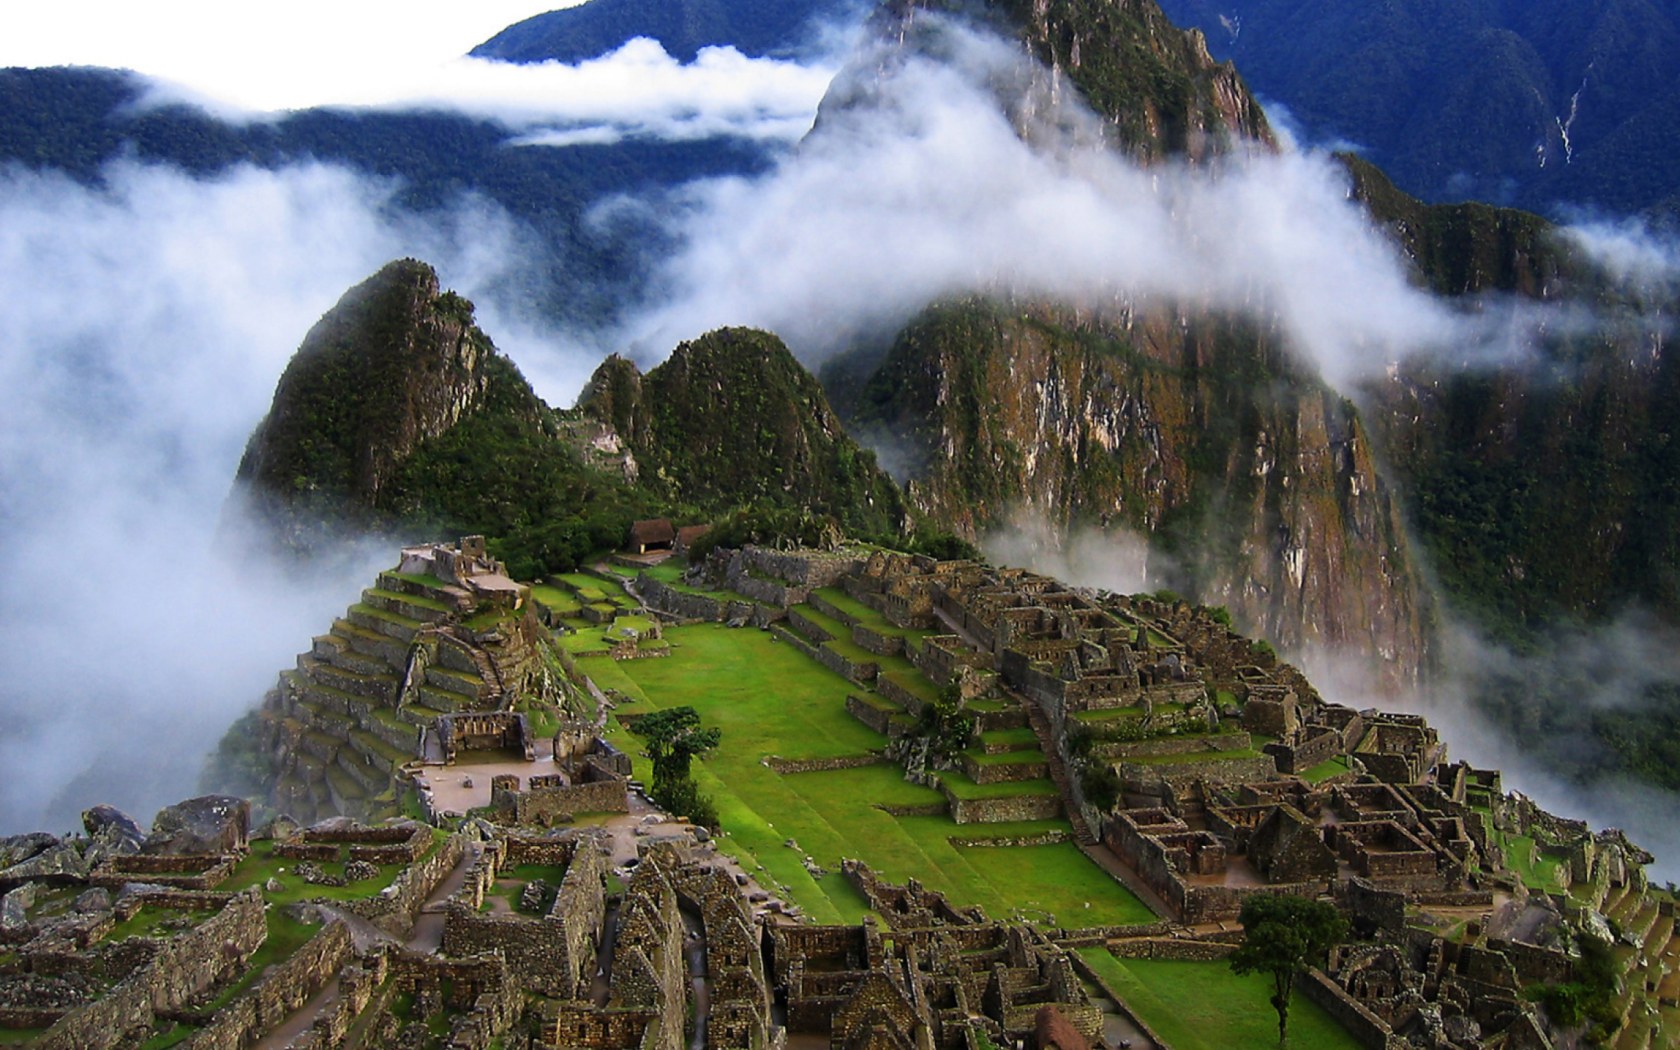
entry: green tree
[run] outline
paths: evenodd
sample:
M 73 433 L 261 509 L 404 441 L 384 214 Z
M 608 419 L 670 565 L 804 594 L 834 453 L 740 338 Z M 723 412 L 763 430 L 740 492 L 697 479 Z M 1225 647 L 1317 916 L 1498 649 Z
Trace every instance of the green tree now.
M 1347 938 L 1348 922 L 1331 903 L 1291 896 L 1267 894 L 1248 897 L 1238 918 L 1244 930 L 1244 942 L 1228 957 L 1231 968 L 1239 975 L 1262 973 L 1270 975 L 1275 985 L 1271 1001 L 1279 1016 L 1280 1045 L 1286 1041 L 1288 1009 L 1295 976 L 1322 961 L 1330 949 Z
M 699 715 L 692 707 L 687 705 L 654 712 L 637 719 L 633 731 L 647 740 L 646 756 L 653 761 L 655 779 L 679 779 L 688 777 L 692 758 L 716 747 L 720 741 L 721 731 L 717 727 L 701 728 Z
M 651 713 L 637 720 L 632 731 L 647 740 L 646 756 L 652 760 L 654 768 L 652 791 L 654 800 L 666 809 L 713 829 L 718 827 L 718 815 L 712 800 L 701 792 L 689 773 L 692 758 L 717 747 L 722 733 L 717 727 L 702 728 L 697 712 L 687 705 Z
M 967 747 L 973 728 L 972 720 L 963 707 L 960 687 L 954 684 L 941 687 L 934 701 L 924 706 L 920 715 L 922 734 L 928 738 L 931 751 L 941 758 L 953 760 Z

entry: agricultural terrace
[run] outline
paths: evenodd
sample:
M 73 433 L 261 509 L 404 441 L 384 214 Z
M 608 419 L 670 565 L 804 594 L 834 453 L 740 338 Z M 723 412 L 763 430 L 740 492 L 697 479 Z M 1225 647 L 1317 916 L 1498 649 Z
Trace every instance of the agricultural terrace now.
M 961 905 L 980 904 L 992 915 L 1073 927 L 1148 922 L 1154 918 L 1144 905 L 1083 855 L 1070 840 L 1043 845 L 988 845 L 997 839 L 1070 832 L 1066 820 L 958 825 L 947 815 L 893 816 L 880 807 L 936 809 L 947 801 L 939 791 L 907 782 L 895 764 L 782 774 L 764 764 L 767 757 L 797 760 L 871 755 L 888 740 L 846 713 L 846 697 L 869 691 L 811 660 L 794 645 L 769 632 L 706 624 L 665 629 L 671 658 L 616 662 L 605 656 L 581 656 L 577 665 L 604 690 L 615 690 L 635 702 L 619 709 L 625 716 L 687 704 L 723 732 L 722 745 L 695 768 L 700 787 L 715 797 L 723 826 L 720 846 L 819 923 L 857 922 L 866 904 L 837 873 L 841 858 L 860 858 L 884 878 L 901 882 L 914 877 Z M 911 675 L 932 689 L 903 657 L 878 657 L 856 648 L 844 626 L 802 604 L 795 611 L 835 636 L 824 644 L 848 657 L 867 658 L 902 680 Z M 949 790 L 961 797 L 1054 792 L 1046 780 L 981 786 L 954 772 L 942 775 Z M 650 776 L 638 742 L 615 717 L 608 729 L 616 745 L 636 757 L 638 778 Z M 860 606 L 845 611 L 876 626 L 877 613 Z M 897 707 L 878 695 L 868 694 L 869 703 Z M 806 857 L 823 873 L 813 876 Z

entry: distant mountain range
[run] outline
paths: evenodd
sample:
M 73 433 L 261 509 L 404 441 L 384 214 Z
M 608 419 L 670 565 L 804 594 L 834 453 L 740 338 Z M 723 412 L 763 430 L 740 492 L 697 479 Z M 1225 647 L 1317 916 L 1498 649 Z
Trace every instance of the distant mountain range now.
M 1546 212 L 1558 204 L 1594 206 L 1621 214 L 1653 209 L 1672 216 L 1680 206 L 1680 170 L 1672 162 L 1680 146 L 1680 0 L 1387 0 L 1380 4 L 1316 0 L 1161 0 L 1161 7 L 1177 25 L 1202 29 L 1214 56 L 1234 61 L 1250 85 L 1266 100 L 1284 104 L 1314 141 L 1344 140 L 1356 144 L 1404 190 L 1427 201 L 1483 200 Z
M 820 21 L 864 4 L 856 0 L 599 0 L 543 14 L 512 25 L 472 51 L 473 56 L 522 63 L 550 61 L 574 63 L 611 52 L 636 36 L 656 39 L 670 55 L 684 62 L 694 61 L 700 49 L 710 46 L 730 46 L 751 57 L 791 55 L 812 42 Z

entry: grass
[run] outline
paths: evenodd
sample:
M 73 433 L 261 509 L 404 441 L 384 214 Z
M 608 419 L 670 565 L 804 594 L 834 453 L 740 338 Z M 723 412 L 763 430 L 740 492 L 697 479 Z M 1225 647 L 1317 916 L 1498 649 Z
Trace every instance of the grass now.
M 833 607 L 853 618 L 855 622 L 873 632 L 884 636 L 904 638 L 908 641 L 918 641 L 939 632 L 933 630 L 899 627 L 889 622 L 883 614 L 871 608 L 854 598 L 838 587 L 818 588 L 814 593 Z
M 1302 779 L 1312 784 L 1318 784 L 1332 777 L 1346 773 L 1350 771 L 1350 767 L 1345 757 L 1339 757 L 1319 764 L 1305 771 L 1300 775 Z
M 1014 797 L 1030 795 L 1056 795 L 1058 790 L 1049 779 L 1030 780 L 982 785 L 977 784 L 962 773 L 954 772 L 942 772 L 937 775 L 941 783 L 958 799 L 984 799 Z
M 1041 763 L 1046 760 L 1041 750 L 1035 748 L 1031 750 L 1020 750 L 989 754 L 977 749 L 965 750 L 965 755 L 979 765 L 1007 765 Z
M 900 883 L 913 876 L 961 906 L 979 904 L 996 916 L 1007 915 L 1028 900 L 1060 916 L 1078 910 L 1077 924 L 1115 924 L 1148 919 L 1144 906 L 1072 847 L 964 847 L 951 841 L 953 835 L 1026 835 L 1069 830 L 1066 821 L 959 827 L 946 816 L 894 817 L 876 806 L 940 805 L 945 798 L 933 789 L 906 782 L 897 766 L 875 765 L 851 769 L 780 775 L 760 763 L 765 755 L 802 759 L 864 754 L 884 746 L 886 740 L 845 713 L 845 697 L 858 688 L 765 632 L 709 624 L 666 629 L 676 649 L 671 659 L 614 664 L 605 658 L 581 658 L 578 666 L 603 689 L 617 690 L 632 702 L 627 712 L 692 704 L 706 723 L 722 729 L 722 745 L 694 767 L 701 788 L 716 799 L 723 827 L 718 843 L 764 883 L 798 904 L 817 923 L 853 922 L 862 914 L 863 903 L 838 874 L 841 858 L 861 858 L 882 877 Z M 639 779 L 651 775 L 638 740 L 612 720 L 609 737 L 633 757 Z M 802 863 L 807 854 L 830 873 L 814 880 Z M 1022 793 L 1021 785 L 1006 785 L 1008 794 Z
M 532 586 L 532 598 L 562 617 L 577 614 L 581 608 L 581 604 L 575 596 L 565 590 L 549 585 L 538 585 Z
M 578 588 L 579 592 L 590 591 L 605 598 L 614 599 L 628 599 L 628 595 L 620 584 L 583 573 L 570 573 L 558 577 L 564 582 Z
M 114 943 L 138 936 L 151 936 L 158 932 L 157 927 L 164 921 L 186 918 L 195 926 L 211 917 L 212 912 L 205 910 L 182 910 L 151 906 L 143 906 L 135 915 L 113 927 L 104 939 L 108 943 Z M 160 932 L 167 936 L 180 930 Z
M 1079 953 L 1129 1005 L 1130 1009 L 1176 1050 L 1221 1050 L 1277 1046 L 1277 1017 L 1270 1003 L 1270 979 L 1264 975 L 1236 976 L 1224 962 L 1193 962 L 1117 959 L 1101 948 L 1085 948 Z M 1359 1050 L 1360 1044 L 1316 1004 L 1297 992 L 1290 1000 L 1289 1050 Z
M 670 558 L 654 566 L 640 570 L 652 578 L 668 584 L 678 584 L 687 568 L 686 562 L 678 558 Z
M 984 744 L 990 746 L 1007 746 L 1013 749 L 1038 749 L 1040 745 L 1037 735 L 1031 728 L 1024 727 L 1014 729 L 990 731 L 981 734 L 981 739 Z
M 1529 888 L 1551 892 L 1567 889 L 1569 882 L 1569 869 L 1563 858 L 1544 856 L 1533 838 L 1525 836 L 1515 836 L 1496 831 L 1495 835 L 1504 845 L 1508 867 L 1518 875 Z

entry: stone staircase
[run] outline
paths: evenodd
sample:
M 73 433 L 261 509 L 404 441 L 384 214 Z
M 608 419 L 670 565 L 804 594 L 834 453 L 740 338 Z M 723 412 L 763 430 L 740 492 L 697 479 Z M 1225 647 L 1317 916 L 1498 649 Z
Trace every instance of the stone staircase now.
M 1093 845 L 1098 841 L 1075 803 L 1070 774 L 1056 747 L 1049 721 L 1037 704 L 1023 698 L 1019 701 L 1026 711 L 1029 725 L 1037 737 L 1048 767 L 1049 778 L 1056 786 L 1061 795 L 1065 814 L 1072 825 L 1075 841 L 1082 846 Z

